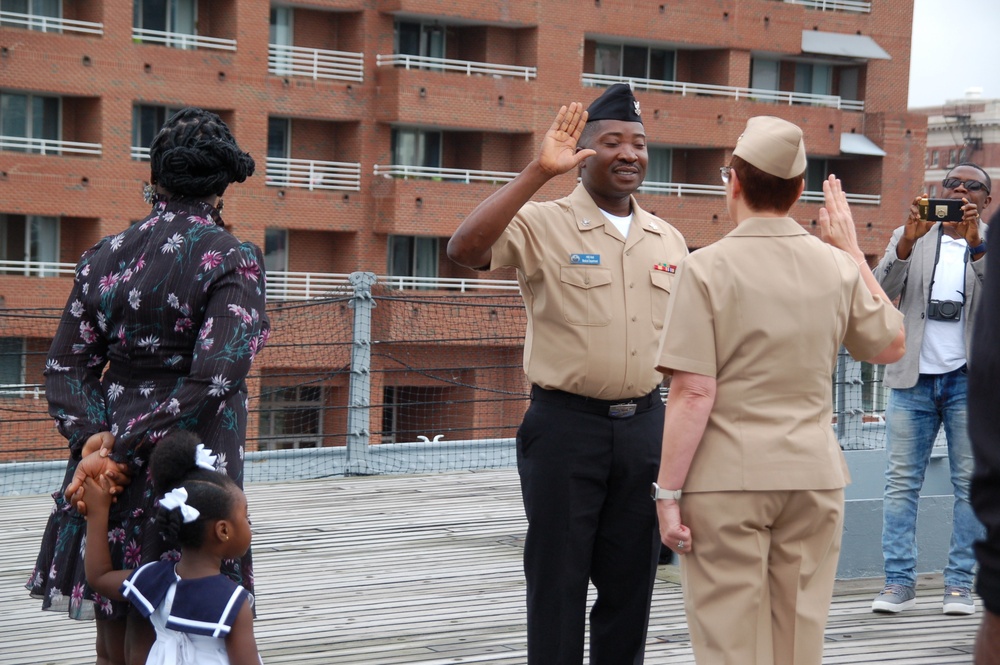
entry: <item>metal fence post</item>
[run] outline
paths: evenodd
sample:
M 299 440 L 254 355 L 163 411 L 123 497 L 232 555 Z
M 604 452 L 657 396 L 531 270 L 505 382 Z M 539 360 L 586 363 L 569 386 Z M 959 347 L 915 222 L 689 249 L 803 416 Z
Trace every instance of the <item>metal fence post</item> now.
M 370 289 L 377 281 L 375 274 L 368 272 L 355 272 L 349 275 L 349 281 L 354 287 L 354 294 L 350 302 L 354 312 L 347 420 L 347 449 L 345 475 L 365 475 L 371 472 L 368 457 L 368 447 L 370 443 L 371 363 L 372 310 L 376 305 Z

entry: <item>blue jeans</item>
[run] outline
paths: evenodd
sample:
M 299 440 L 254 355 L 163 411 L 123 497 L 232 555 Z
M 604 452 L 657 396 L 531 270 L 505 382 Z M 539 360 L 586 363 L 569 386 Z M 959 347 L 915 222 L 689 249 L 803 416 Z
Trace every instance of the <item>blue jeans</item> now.
M 944 585 L 972 588 L 975 560 L 972 543 L 984 536 L 984 528 L 975 515 L 968 499 L 973 467 L 973 459 L 967 425 L 967 374 L 963 368 L 945 374 L 935 375 L 921 374 L 913 389 L 891 389 L 886 412 L 887 452 L 886 484 L 884 496 L 882 545 L 886 583 L 915 587 L 917 558 L 916 529 L 919 497 L 935 439 L 942 423 L 945 429 L 954 499 L 952 532 L 947 566 L 944 570 Z

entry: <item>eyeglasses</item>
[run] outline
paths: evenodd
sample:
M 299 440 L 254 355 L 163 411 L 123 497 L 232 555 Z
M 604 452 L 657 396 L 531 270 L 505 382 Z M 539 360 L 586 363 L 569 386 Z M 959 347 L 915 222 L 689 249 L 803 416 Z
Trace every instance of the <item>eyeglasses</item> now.
M 955 190 L 959 185 L 963 185 L 965 189 L 971 192 L 984 190 L 988 193 L 990 193 L 989 188 L 982 182 L 975 180 L 961 180 L 957 178 L 949 177 L 950 178 L 943 178 L 942 185 L 945 189 Z
M 724 184 L 728 184 L 732 168 L 731 166 L 721 166 L 720 169 L 720 173 L 721 179 Z

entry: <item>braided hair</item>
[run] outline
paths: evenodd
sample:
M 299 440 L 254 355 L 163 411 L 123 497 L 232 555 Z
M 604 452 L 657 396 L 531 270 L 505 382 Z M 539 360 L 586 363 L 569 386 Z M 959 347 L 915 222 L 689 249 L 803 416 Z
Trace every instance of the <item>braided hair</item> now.
M 150 145 L 151 179 L 177 199 L 195 199 L 213 195 L 222 196 L 230 182 L 243 182 L 254 172 L 255 163 L 251 155 L 240 149 L 227 126 L 217 114 L 197 108 L 189 107 L 178 111 L 166 121 Z
M 196 464 L 196 449 L 200 442 L 194 434 L 183 430 L 175 430 L 156 444 L 150 459 L 150 468 L 154 491 L 159 497 L 176 488 L 183 487 L 188 493 L 187 504 L 200 512 L 199 518 L 186 524 L 179 509 L 157 508 L 156 522 L 164 539 L 169 546 L 198 548 L 203 544 L 206 531 L 205 525 L 216 520 L 229 518 L 235 505 L 234 491 L 239 486 L 225 473 L 206 469 Z

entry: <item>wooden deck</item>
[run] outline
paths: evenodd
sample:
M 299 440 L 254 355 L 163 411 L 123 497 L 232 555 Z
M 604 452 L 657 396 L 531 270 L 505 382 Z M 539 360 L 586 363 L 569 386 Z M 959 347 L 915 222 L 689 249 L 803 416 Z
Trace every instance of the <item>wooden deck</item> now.
M 420 476 L 368 477 L 251 485 L 248 492 L 253 523 L 258 605 L 257 640 L 265 664 L 340 665 L 361 663 L 378 665 L 517 664 L 526 662 L 521 551 L 524 523 L 515 471 L 503 470 Z M 874 615 L 868 608 L 879 581 L 839 582 L 828 625 L 825 664 L 886 663 L 901 665 L 969 663 L 980 616 L 951 617 L 940 614 L 940 576 L 926 576 L 918 586 L 918 608 L 896 616 Z M 93 625 L 42 612 L 24 589 L 51 500 L 45 496 L 0 498 L 0 665 L 66 665 L 93 662 Z M 646 654 L 649 665 L 693 663 L 675 568 L 662 566 L 655 590 Z

